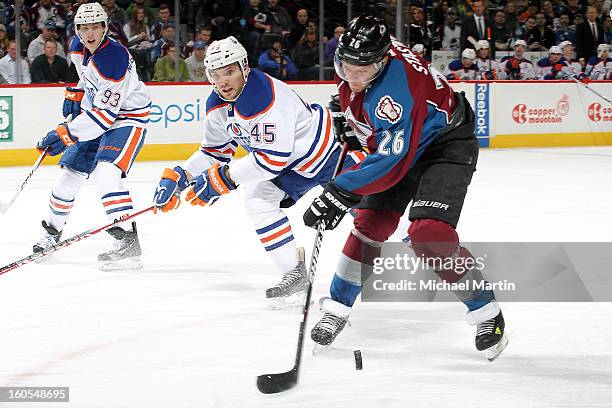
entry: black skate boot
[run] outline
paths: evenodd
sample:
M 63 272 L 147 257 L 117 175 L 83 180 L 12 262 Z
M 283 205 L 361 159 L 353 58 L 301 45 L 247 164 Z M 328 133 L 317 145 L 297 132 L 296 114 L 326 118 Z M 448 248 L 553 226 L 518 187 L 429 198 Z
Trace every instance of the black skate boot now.
M 489 313 L 493 313 L 498 312 L 495 316 L 486 320 L 474 321 L 477 325 L 477 331 L 475 339 L 475 345 L 478 351 L 484 351 L 486 356 L 489 361 L 493 361 L 498 357 L 508 344 L 508 338 L 504 331 L 505 329 L 505 323 L 502 312 L 496 302 L 491 302 L 491 303 L 482 308 L 487 308 Z M 477 312 L 481 309 L 468 313 L 468 314 Z
M 305 264 L 305 257 L 304 248 L 298 248 L 298 263 L 294 269 L 284 274 L 280 282 L 266 290 L 266 295 L 270 308 L 277 309 L 288 306 L 303 305 L 305 297 L 305 292 L 308 286 L 308 276 Z
M 100 263 L 100 268 L 102 271 L 125 270 L 142 269 L 142 264 L 140 259 L 141 249 L 138 238 L 136 226 L 136 222 L 132 222 L 132 231 L 127 231 L 120 227 L 112 227 L 106 231 L 116 240 L 113 250 L 98 255 L 98 259 Z
M 42 235 L 40 239 L 37 243 L 33 245 L 33 252 L 37 253 L 42 252 L 46 249 L 52 247 L 60 241 L 62 232 L 49 225 L 46 221 L 42 221 L 42 226 L 44 230 Z
M 346 326 L 351 309 L 351 308 L 338 302 L 328 297 L 320 298 L 320 309 L 324 314 L 320 321 L 314 326 L 311 332 L 311 338 L 318 346 L 329 346 Z M 313 352 L 317 353 L 317 347 Z

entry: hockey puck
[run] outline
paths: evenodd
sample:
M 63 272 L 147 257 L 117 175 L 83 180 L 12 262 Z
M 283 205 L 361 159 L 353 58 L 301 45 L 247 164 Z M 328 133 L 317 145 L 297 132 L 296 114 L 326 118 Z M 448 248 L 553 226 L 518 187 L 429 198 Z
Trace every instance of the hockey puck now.
M 363 365 L 362 364 L 362 358 L 361 351 L 359 350 L 354 350 L 355 366 L 356 370 L 362 370 Z

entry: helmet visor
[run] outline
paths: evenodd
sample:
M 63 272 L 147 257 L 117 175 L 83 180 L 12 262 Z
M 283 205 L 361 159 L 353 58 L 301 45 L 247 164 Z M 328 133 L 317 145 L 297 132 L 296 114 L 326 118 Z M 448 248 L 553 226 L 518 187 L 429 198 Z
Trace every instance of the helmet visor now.
M 350 83 L 357 83 L 366 84 L 372 81 L 378 77 L 384 68 L 384 59 L 375 63 L 367 65 L 356 65 L 348 63 L 342 60 L 336 51 L 334 58 L 334 65 L 336 74 L 343 80 Z

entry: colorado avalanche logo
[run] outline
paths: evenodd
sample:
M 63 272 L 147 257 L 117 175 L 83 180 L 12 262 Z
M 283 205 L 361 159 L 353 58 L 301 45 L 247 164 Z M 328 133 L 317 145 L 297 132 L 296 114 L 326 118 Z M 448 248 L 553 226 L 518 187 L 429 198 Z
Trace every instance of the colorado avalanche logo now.
M 240 127 L 235 123 L 231 123 L 229 124 L 228 124 L 226 129 L 228 133 L 229 133 L 235 136 L 236 137 L 240 137 L 242 134 Z
M 382 120 L 386 120 L 393 124 L 397 123 L 400 119 L 402 115 L 403 110 L 401 105 L 393 100 L 390 96 L 386 95 L 379 100 L 375 112 L 376 117 Z

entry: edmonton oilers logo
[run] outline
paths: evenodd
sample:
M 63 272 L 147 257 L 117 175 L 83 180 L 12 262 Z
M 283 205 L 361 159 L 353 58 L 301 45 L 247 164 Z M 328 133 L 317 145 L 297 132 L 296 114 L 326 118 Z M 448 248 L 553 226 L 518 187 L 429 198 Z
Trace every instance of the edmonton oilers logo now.
M 241 136 L 242 133 L 240 127 L 235 123 L 232 123 L 228 124 L 226 129 L 228 133 L 232 134 L 238 137 Z

